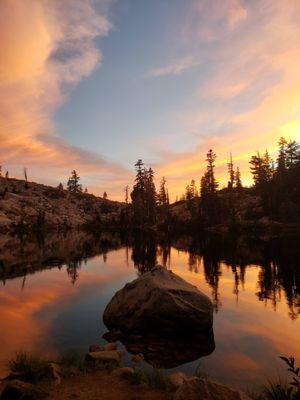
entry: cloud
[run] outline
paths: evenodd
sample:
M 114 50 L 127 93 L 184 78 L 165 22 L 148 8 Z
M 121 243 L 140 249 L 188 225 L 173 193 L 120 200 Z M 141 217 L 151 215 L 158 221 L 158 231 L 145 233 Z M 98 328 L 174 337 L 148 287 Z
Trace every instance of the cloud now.
M 190 54 L 191 58 L 196 59 L 201 57 L 202 61 L 187 107 L 182 107 L 173 117 L 187 137 L 193 135 L 195 142 L 194 150 L 171 155 L 158 168 L 159 174 L 169 176 L 170 189 L 173 199 L 176 194 L 181 194 L 187 182 L 192 178 L 199 180 L 205 168 L 205 153 L 211 147 L 218 153 L 217 168 L 217 177 L 223 185 L 227 183 L 227 165 L 229 153 L 233 153 L 236 164 L 240 166 L 245 183 L 250 184 L 249 158 L 255 151 L 269 149 L 275 158 L 277 142 L 281 134 L 300 141 L 300 77 L 298 72 L 300 67 L 300 50 L 298 44 L 300 33 L 300 4 L 296 1 L 265 0 L 261 1 L 221 1 L 211 2 L 200 0 L 194 2 L 181 21 L 181 37 L 175 39 L 179 44 L 178 53 Z
M 102 55 L 100 49 L 96 46 L 95 39 L 107 35 L 112 27 L 105 14 L 105 10 L 110 3 L 106 0 L 95 2 L 91 0 L 29 0 L 25 2 L 16 0 L 3 0 L 0 4 L 0 51 L 2 55 L 0 63 L 0 131 L 1 147 L 0 152 L 1 164 L 15 172 L 22 164 L 30 168 L 37 178 L 42 168 L 44 174 L 39 178 L 51 180 L 55 174 L 67 174 L 70 168 L 79 168 L 82 174 L 118 173 L 122 167 L 107 162 L 100 156 L 73 146 L 60 138 L 53 123 L 54 113 L 67 99 L 72 89 L 85 77 L 101 64 Z M 47 178 L 45 173 L 47 167 Z
M 192 57 L 187 57 L 185 58 L 176 60 L 172 62 L 166 66 L 152 69 L 149 73 L 149 76 L 158 77 L 173 75 L 180 75 L 194 67 L 198 66 L 201 63 Z

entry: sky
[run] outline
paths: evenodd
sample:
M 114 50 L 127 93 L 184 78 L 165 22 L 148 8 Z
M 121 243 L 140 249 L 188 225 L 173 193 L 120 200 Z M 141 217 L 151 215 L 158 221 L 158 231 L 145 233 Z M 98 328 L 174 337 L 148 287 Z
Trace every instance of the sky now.
M 132 184 L 134 176 L 134 163 L 140 158 L 155 170 L 158 184 L 161 177 L 165 175 L 172 201 L 183 193 L 186 185 L 194 178 L 198 184 L 205 168 L 205 153 L 212 147 L 217 154 L 216 174 L 221 186 L 227 184 L 227 163 L 232 152 L 235 165 L 240 167 L 244 184 L 250 185 L 249 158 L 257 151 L 269 150 L 275 158 L 278 139 L 282 136 L 300 141 L 300 0 L 31 0 L 0 0 L 0 163 L 4 172 L 8 169 L 10 176 L 21 177 L 26 166 L 29 180 L 54 185 L 65 183 L 72 169 L 78 170 L 83 185 L 88 187 L 89 191 L 99 195 L 106 191 L 111 199 L 124 200 L 124 186 Z

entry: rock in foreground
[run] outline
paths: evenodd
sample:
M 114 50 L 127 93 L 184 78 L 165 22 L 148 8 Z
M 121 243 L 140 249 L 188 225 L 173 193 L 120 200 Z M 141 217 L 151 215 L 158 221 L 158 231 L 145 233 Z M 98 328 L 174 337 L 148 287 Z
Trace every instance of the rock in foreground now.
M 107 341 L 119 340 L 123 343 L 128 351 L 133 354 L 142 354 L 147 362 L 158 368 L 172 368 L 210 354 L 215 348 L 212 326 L 213 322 L 213 308 L 210 300 L 195 287 L 191 285 L 178 276 L 159 266 L 132 282 L 116 293 L 106 308 L 103 319 L 110 331 L 103 336 Z
M 184 332 L 188 335 L 190 328 L 193 333 L 208 331 L 212 329 L 213 321 L 213 307 L 211 302 L 208 297 L 201 292 L 194 286 L 185 281 L 175 274 L 162 267 L 157 266 L 137 279 L 130 283 L 126 284 L 124 288 L 118 291 L 107 306 L 104 312 L 103 319 L 106 326 L 110 329 L 117 329 L 124 333 L 128 332 L 132 333 L 136 332 L 140 333 L 145 332 L 166 332 L 177 333 Z
M 224 400 L 250 400 L 248 396 L 243 393 L 239 391 L 220 384 L 210 381 L 197 378 L 192 378 L 185 381 L 175 394 L 174 400 Z

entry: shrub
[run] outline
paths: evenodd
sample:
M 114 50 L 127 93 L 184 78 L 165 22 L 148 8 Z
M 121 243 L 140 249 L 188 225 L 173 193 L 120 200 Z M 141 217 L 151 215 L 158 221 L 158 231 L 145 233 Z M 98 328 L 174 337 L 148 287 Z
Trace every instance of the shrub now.
M 16 353 L 14 358 L 13 358 L 8 361 L 8 366 L 11 372 L 17 374 L 21 376 L 25 379 L 29 381 L 33 381 L 39 378 L 42 372 L 47 365 L 48 361 L 36 355 L 32 354 L 22 351 Z

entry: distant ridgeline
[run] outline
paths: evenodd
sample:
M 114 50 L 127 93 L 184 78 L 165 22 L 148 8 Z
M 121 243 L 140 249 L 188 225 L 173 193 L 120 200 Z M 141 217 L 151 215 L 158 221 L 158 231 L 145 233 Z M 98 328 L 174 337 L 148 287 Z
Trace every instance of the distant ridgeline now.
M 23 232 L 39 230 L 52 230 L 61 231 L 74 228 L 90 228 L 103 227 L 116 228 L 119 224 L 121 211 L 124 204 L 112 201 L 104 197 L 97 197 L 82 190 L 78 182 L 79 178 L 76 173 L 76 179 L 74 183 L 74 170 L 72 176 L 69 180 L 66 191 L 61 184 L 56 188 L 27 181 L 26 173 L 25 180 L 13 179 L 7 177 L 0 177 L 0 232 L 4 233 L 10 231 Z
M 243 187 L 239 167 L 235 168 L 231 153 L 228 164 L 228 183 L 226 188 L 219 189 L 219 185 L 215 177 L 216 154 L 211 148 L 206 155 L 206 170 L 200 181 L 199 191 L 194 179 L 186 186 L 184 194 L 171 205 L 165 177 L 161 181 L 157 192 L 155 185 L 153 169 L 145 167 L 140 158 L 135 165 L 136 175 L 131 193 L 128 186 L 125 187 L 125 202 L 108 201 L 106 192 L 100 197 L 95 196 L 82 189 L 79 177 L 74 169 L 65 189 L 61 184 L 56 188 L 27 181 L 26 168 L 24 172 L 25 180 L 11 179 L 6 172 L 5 177 L 0 176 L 0 232 L 53 229 L 60 230 L 85 227 L 93 230 L 106 229 L 126 230 L 141 229 L 166 232 L 196 232 L 203 229 L 222 231 L 233 229 L 255 233 L 259 232 L 282 233 L 300 229 L 300 148 L 298 142 L 280 138 L 277 160 L 272 160 L 268 152 L 254 154 L 249 162 L 254 182 L 253 187 Z

